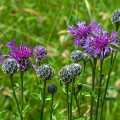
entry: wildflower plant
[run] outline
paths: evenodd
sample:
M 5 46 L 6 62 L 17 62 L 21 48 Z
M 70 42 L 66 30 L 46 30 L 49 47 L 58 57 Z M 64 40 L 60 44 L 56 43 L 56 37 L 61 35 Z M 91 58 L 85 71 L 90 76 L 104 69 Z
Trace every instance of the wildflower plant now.
M 47 88 L 48 94 L 49 92 L 52 96 L 51 109 L 50 116 L 50 120 L 52 120 L 52 116 L 53 108 L 53 101 L 54 95 L 57 91 L 57 86 L 53 84 L 50 84 L 50 86 L 49 84 Z
M 85 52 L 87 52 L 83 55 L 82 59 L 84 62 L 84 70 L 87 61 L 90 60 L 91 65 L 92 69 L 92 92 L 94 92 L 95 88 L 95 80 L 96 64 L 98 59 L 100 59 L 100 73 L 99 88 L 97 98 L 96 115 L 96 120 L 98 119 L 98 113 L 100 98 L 102 96 L 101 93 L 102 82 L 103 62 L 105 58 L 111 55 L 111 59 L 110 64 L 111 62 L 110 69 L 108 75 L 108 81 L 109 81 L 111 71 L 116 57 L 116 52 L 114 58 L 113 56 L 113 53 L 117 51 L 118 46 L 119 48 L 118 34 L 118 33 L 114 31 L 113 30 L 111 34 L 106 30 L 102 29 L 100 26 L 100 24 L 95 23 L 94 19 L 93 21 L 92 19 L 90 24 L 86 26 L 85 23 L 86 22 L 78 22 L 76 27 L 74 27 L 74 25 L 69 26 L 68 31 L 70 34 L 74 36 L 74 44 L 77 48 L 80 47 L 81 47 L 82 51 Z M 117 10 L 113 13 L 112 18 L 114 24 L 114 21 L 117 25 L 119 22 L 119 10 Z M 91 93 L 91 106 L 90 119 L 92 120 L 93 116 L 92 112 L 93 110 L 93 105 L 94 97 Z M 106 88 L 104 94 L 104 98 L 102 102 L 102 106 L 100 118 L 102 115 L 102 111 L 105 97 L 107 89 L 107 87 Z M 108 86 L 108 82 L 107 81 L 107 85 L 105 86 Z M 83 80 L 82 78 L 82 82 L 83 84 Z M 117 23 L 115 22 L 116 20 L 117 22 Z M 117 31 L 117 28 L 116 29 Z
M 40 119 L 42 120 L 43 118 L 44 109 L 46 94 L 45 96 L 46 91 L 45 93 L 46 89 L 46 81 L 51 79 L 54 75 L 54 71 L 52 67 L 48 64 L 44 64 L 40 66 L 36 71 L 41 81 L 42 79 L 44 81 L 43 92 L 43 98 L 42 96 L 43 100 L 42 103 L 43 101 L 42 106 Z

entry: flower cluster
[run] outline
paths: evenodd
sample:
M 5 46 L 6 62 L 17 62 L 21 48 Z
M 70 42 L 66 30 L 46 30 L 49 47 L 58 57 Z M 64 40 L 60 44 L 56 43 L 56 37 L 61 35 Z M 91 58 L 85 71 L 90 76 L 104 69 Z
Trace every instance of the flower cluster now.
M 70 65 L 67 65 L 60 70 L 59 76 L 62 81 L 66 83 L 68 83 L 72 81 L 73 77 L 76 77 L 82 73 L 82 68 L 79 64 L 75 63 L 74 63 Z
M 82 53 L 82 51 L 78 50 L 74 50 L 71 54 L 70 56 L 72 60 L 76 63 L 82 61 L 86 62 L 89 61 L 90 57 L 91 56 L 86 53 Z
M 97 57 L 96 56 L 101 59 L 105 58 L 107 56 L 113 52 L 111 51 L 115 51 L 116 50 L 115 47 L 118 47 L 119 42 L 117 40 L 118 33 L 114 31 L 112 31 L 111 36 L 108 31 L 106 31 L 99 26 L 101 25 L 94 22 L 96 21 L 92 20 L 91 19 L 91 23 L 87 26 L 86 24 L 85 26 L 85 22 L 80 22 L 82 23 L 78 22 L 77 25 L 77 27 L 74 27 L 73 25 L 68 28 L 68 32 L 75 37 L 74 42 L 76 47 L 81 46 L 85 52 L 89 55 L 93 57 Z M 114 48 L 111 46 L 115 46 Z
M 10 48 L 10 54 L 8 55 L 1 55 L 0 57 L 1 63 L 3 63 L 5 59 L 5 58 L 9 58 L 13 59 L 19 63 L 20 65 L 20 70 L 22 71 L 26 71 L 30 69 L 32 62 L 31 63 L 30 58 L 33 54 L 35 57 L 34 59 L 36 59 L 40 60 L 46 57 L 47 53 L 47 51 L 44 47 L 40 45 L 41 46 L 36 46 L 34 50 L 33 46 L 29 47 L 26 43 L 24 45 L 23 43 L 19 45 L 17 45 L 15 39 L 14 40 L 12 44 L 12 42 L 8 42 L 6 46 Z M 34 66 L 36 69 L 37 64 L 37 60 L 36 62 L 36 65 Z

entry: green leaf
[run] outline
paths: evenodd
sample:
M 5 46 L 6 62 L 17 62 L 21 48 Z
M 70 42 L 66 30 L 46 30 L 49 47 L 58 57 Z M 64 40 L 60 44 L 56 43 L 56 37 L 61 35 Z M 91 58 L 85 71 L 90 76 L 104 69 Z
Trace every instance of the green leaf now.
M 58 101 L 53 107 L 54 110 L 58 107 L 59 103 Z
M 15 89 L 19 88 L 19 84 L 17 83 L 14 84 L 14 89 Z
M 46 98 L 45 101 L 48 101 L 52 99 L 53 98 Z
M 22 113 L 26 113 L 30 108 L 31 110 L 30 105 L 27 105 L 23 110 Z
M 83 84 L 83 87 L 90 89 L 92 89 L 92 86 L 91 86 L 87 84 Z
M 32 93 L 28 94 L 25 96 L 29 96 L 34 98 L 35 99 L 41 100 L 41 95 L 40 95 L 36 93 Z
M 114 89 L 115 88 L 110 88 L 107 90 L 107 94 L 105 95 L 109 95 Z

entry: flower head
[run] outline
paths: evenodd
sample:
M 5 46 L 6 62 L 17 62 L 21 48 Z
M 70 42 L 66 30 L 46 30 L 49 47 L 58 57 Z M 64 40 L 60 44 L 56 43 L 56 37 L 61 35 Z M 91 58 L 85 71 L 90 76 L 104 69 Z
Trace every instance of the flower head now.
M 79 50 L 74 50 L 71 54 L 70 56 L 73 61 L 76 62 L 82 61 L 83 55 L 83 53 Z
M 72 81 L 73 77 L 72 73 L 70 73 L 69 69 L 69 65 L 64 66 L 66 67 L 62 67 L 62 69 L 60 71 L 59 76 L 60 78 L 63 82 L 68 83 Z
M 111 18 L 112 22 L 116 24 L 120 24 L 120 8 L 116 10 L 115 10 L 112 15 Z
M 119 42 L 118 44 L 117 39 L 118 33 L 116 32 L 112 32 L 111 36 L 109 36 L 109 32 L 107 31 L 103 31 L 102 34 L 97 35 L 92 37 L 91 38 L 88 43 L 87 42 L 84 46 L 85 51 L 92 56 L 98 55 L 101 59 L 105 58 L 107 56 L 113 51 L 115 51 L 115 49 L 110 46 L 113 45 L 117 47 L 118 47 Z
M 69 68 L 69 72 L 75 77 L 76 77 L 82 73 L 82 68 L 79 64 L 75 63 L 74 63 L 70 65 Z
M 6 59 L 2 65 L 2 69 L 5 73 L 10 74 L 11 74 L 15 73 L 19 71 L 19 64 L 17 63 L 18 62 L 13 59 L 7 58 L 9 59 Z
M 15 40 L 14 38 L 14 43 L 8 42 L 6 46 L 9 46 L 7 47 L 11 48 L 10 53 L 10 57 L 14 59 L 19 62 L 22 61 L 29 59 L 30 56 L 33 55 L 33 47 L 29 48 L 28 49 L 28 45 L 25 43 L 26 44 L 22 44 L 19 46 L 17 45 Z
M 52 94 L 56 93 L 57 89 L 57 86 L 53 84 L 49 84 L 51 85 L 48 85 L 47 90 L 50 94 Z
M 27 47 L 29 46 L 25 43 L 26 44 L 22 44 L 18 46 L 16 43 L 15 38 L 12 44 L 12 42 L 8 42 L 6 46 L 8 46 L 10 49 L 10 55 L 1 55 L 0 58 L 1 61 L 4 61 L 5 58 L 10 58 L 16 60 L 20 65 L 20 71 L 22 67 L 22 70 L 27 69 L 24 71 L 28 70 L 27 65 L 28 65 L 28 61 L 30 61 L 29 58 L 32 54 L 33 56 L 33 47 L 29 48 Z M 29 67 L 30 69 L 30 65 L 29 63 Z
M 74 35 L 74 42 L 76 47 L 81 46 L 79 45 L 83 46 L 86 41 L 87 38 L 91 37 L 91 34 L 98 34 L 101 30 L 102 29 L 98 26 L 100 25 L 94 22 L 96 21 L 92 20 L 91 19 L 91 23 L 89 25 L 85 25 L 85 22 L 79 22 L 77 23 L 77 27 L 72 26 L 74 25 L 69 26 L 68 31 L 71 35 Z
M 45 49 L 45 47 L 41 45 L 37 46 L 34 48 L 33 54 L 35 57 L 36 63 L 35 68 L 37 66 L 37 62 L 40 61 L 42 60 L 40 59 L 44 59 L 46 57 L 47 53 L 47 49 Z
M 47 51 L 44 46 L 40 45 L 38 46 L 36 46 L 33 52 L 34 56 L 39 59 L 44 59 L 46 57 L 47 53 Z
M 54 72 L 53 68 L 49 65 L 48 64 L 44 64 L 42 65 L 37 69 L 37 73 L 40 79 L 43 80 L 49 80 L 54 76 Z
M 84 53 L 83 56 L 82 60 L 85 62 L 89 61 L 90 59 L 90 55 L 86 53 Z

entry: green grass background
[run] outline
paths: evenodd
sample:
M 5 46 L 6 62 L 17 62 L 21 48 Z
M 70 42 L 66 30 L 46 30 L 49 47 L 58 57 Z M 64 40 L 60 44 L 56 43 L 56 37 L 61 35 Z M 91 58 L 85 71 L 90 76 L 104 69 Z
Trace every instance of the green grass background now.
M 55 70 L 55 75 L 53 79 L 47 82 L 47 84 L 55 84 L 58 86 L 58 90 L 54 97 L 54 104 L 59 103 L 57 107 L 53 113 L 53 120 L 63 120 L 67 119 L 67 110 L 66 112 L 67 105 L 66 100 L 66 96 L 62 89 L 60 85 L 60 81 L 58 75 L 61 68 L 65 65 L 71 64 L 72 62 L 69 56 L 72 51 L 76 49 L 73 45 L 72 38 L 66 31 L 69 24 L 74 24 L 78 21 L 86 21 L 86 23 L 90 23 L 90 20 L 93 19 L 102 24 L 100 25 L 110 32 L 115 28 L 111 21 L 111 14 L 116 10 L 114 9 L 120 8 L 120 4 L 119 0 L 0 0 L 0 45 L 4 45 L 2 51 L 2 55 L 5 55 L 9 53 L 9 49 L 5 46 L 8 41 L 12 42 L 15 37 L 17 44 L 21 42 L 25 43 L 26 41 L 30 45 L 36 46 L 41 44 L 45 46 L 48 50 L 48 54 L 45 60 L 41 62 L 41 64 L 46 63 L 50 64 Z M 32 69 L 25 73 L 24 80 L 24 107 L 29 104 L 29 109 L 24 115 L 24 120 L 39 120 L 40 113 L 41 107 L 41 101 L 34 96 L 30 97 L 26 96 L 27 94 L 32 93 L 39 93 L 39 80 L 36 76 L 34 69 Z M 11 94 L 11 86 L 10 82 L 9 75 L 4 74 L 0 66 L 0 86 L 3 86 L 3 90 L 0 91 L 0 120 L 12 120 L 14 117 L 17 109 L 14 98 Z M 113 74 L 111 77 L 109 87 L 113 87 L 117 94 L 114 100 L 107 101 L 104 108 L 103 116 L 104 116 L 103 120 L 120 120 L 120 109 L 119 90 L 115 86 L 115 82 L 120 79 L 120 58 L 118 53 L 113 70 Z M 90 102 L 90 96 L 83 98 L 81 112 L 82 116 L 89 108 Z M 51 101 L 50 100 L 45 103 L 45 110 L 44 114 L 45 116 L 44 120 L 49 120 L 50 106 Z M 109 56 L 105 61 L 104 67 L 105 79 L 108 72 L 109 60 Z M 86 74 L 86 78 L 91 75 L 91 70 L 90 65 L 91 64 L 87 63 Z M 19 73 L 14 75 L 14 82 L 20 84 L 20 77 Z M 97 71 L 97 75 L 99 78 L 99 61 L 98 63 Z M 16 91 L 19 99 L 20 86 Z M 51 97 L 47 92 L 47 97 L 49 98 Z M 91 92 L 88 88 L 87 93 Z M 74 116 L 76 116 L 76 112 L 74 112 Z M 76 79 L 80 80 L 80 77 Z M 80 63 L 82 66 L 84 64 Z M 19 120 L 19 118 L 16 119 Z

